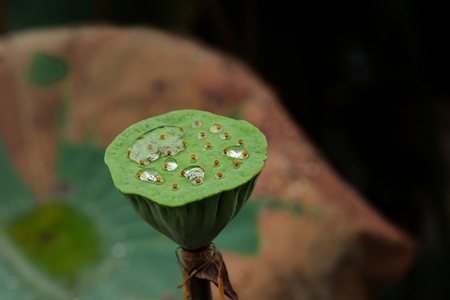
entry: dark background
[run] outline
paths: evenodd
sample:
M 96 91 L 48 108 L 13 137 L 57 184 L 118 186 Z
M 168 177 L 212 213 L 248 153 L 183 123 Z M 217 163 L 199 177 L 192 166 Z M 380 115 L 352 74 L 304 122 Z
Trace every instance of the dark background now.
M 86 1 L 68 0 L 54 1 L 0 0 L 0 31 L 4 34 L 43 27 L 93 24 L 148 25 L 191 36 L 240 59 L 249 65 L 270 85 L 276 90 L 284 104 L 337 171 L 387 218 L 412 236 L 418 243 L 418 259 L 412 270 L 395 284 L 378 295 L 376 299 L 450 299 L 448 288 L 450 281 L 450 257 L 448 161 L 443 134 L 450 131 L 450 122 L 444 116 L 450 116 L 450 106 L 446 103 L 450 98 L 449 62 L 450 48 L 447 44 L 450 29 L 448 1 L 427 1 L 390 0 L 370 1 L 334 1 L 285 2 L 246 0 L 149 1 L 97 0 Z

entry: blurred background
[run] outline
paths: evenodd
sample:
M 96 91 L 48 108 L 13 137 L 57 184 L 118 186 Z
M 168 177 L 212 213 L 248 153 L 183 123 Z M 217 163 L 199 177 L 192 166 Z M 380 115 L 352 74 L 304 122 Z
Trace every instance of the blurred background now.
M 269 85 L 274 88 L 287 109 L 342 177 L 371 202 L 386 218 L 409 234 L 419 245 L 417 262 L 411 271 L 396 284 L 379 294 L 375 299 L 447 299 L 450 273 L 449 193 L 450 109 L 449 46 L 446 42 L 450 28 L 448 19 L 449 5 L 446 1 L 414 1 L 402 0 L 318 2 L 312 1 L 290 4 L 250 0 L 144 1 L 100 0 L 82 1 L 70 0 L 50 1 L 2 0 L 0 4 L 0 33 L 8 35 L 31 29 L 92 24 L 108 24 L 126 26 L 150 26 L 191 37 L 239 59 L 249 66 Z

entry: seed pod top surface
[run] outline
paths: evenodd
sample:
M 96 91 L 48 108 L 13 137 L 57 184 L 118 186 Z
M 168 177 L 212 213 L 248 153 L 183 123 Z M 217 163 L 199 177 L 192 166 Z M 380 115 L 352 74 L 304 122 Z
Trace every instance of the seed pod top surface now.
M 262 171 L 267 155 L 267 142 L 265 136 L 255 127 L 246 121 L 233 119 L 198 110 L 178 110 L 144 120 L 132 125 L 118 135 L 106 150 L 105 161 L 109 168 L 115 185 L 122 193 L 142 196 L 160 205 L 171 207 L 182 206 L 240 186 L 251 180 Z

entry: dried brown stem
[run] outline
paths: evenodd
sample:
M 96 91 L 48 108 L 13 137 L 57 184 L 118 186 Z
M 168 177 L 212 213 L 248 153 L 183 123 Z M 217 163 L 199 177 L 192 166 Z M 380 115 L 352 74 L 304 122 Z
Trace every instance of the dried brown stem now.
M 225 295 L 233 300 L 237 300 L 238 296 L 231 286 L 226 268 L 221 253 L 212 245 L 208 247 L 194 251 L 189 251 L 182 248 L 182 256 L 184 263 L 182 264 L 184 281 L 179 287 L 186 286 L 184 300 L 208 300 L 212 299 L 210 283 L 211 281 L 219 288 L 219 296 L 221 300 L 225 300 Z
M 210 281 L 193 277 L 191 278 L 190 278 L 187 284 L 188 284 L 189 295 L 191 300 L 212 300 L 211 286 Z

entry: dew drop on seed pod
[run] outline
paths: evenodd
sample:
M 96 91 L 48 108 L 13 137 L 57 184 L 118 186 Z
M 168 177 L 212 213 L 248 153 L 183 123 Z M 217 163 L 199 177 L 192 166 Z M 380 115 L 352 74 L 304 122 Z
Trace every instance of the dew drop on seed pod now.
M 223 127 L 219 124 L 215 124 L 210 127 L 210 131 L 213 133 L 218 133 L 222 131 L 223 129 Z
M 150 130 L 138 137 L 128 151 L 128 157 L 140 164 L 144 161 L 144 166 L 162 156 L 174 156 L 186 148 L 186 144 L 183 139 L 183 136 L 185 132 L 182 127 L 170 126 L 161 126 Z
M 214 175 L 214 179 L 219 180 L 223 179 L 224 178 L 223 173 L 219 172 L 218 173 Z
M 197 136 L 197 139 L 202 140 L 200 139 L 205 139 L 207 137 L 206 133 L 202 131 L 203 132 L 199 132 Z
M 184 150 L 184 148 L 180 147 L 180 145 L 175 146 L 171 145 L 165 145 L 159 147 L 158 152 L 161 156 L 176 156 L 177 153 Z
M 203 151 L 212 150 L 214 147 L 211 143 L 207 142 L 202 148 Z
M 231 135 L 227 132 L 225 132 L 221 134 L 220 137 L 222 140 L 227 140 L 231 138 Z
M 193 185 L 199 185 L 203 183 L 205 176 L 205 172 L 203 168 L 199 166 L 194 166 L 184 170 L 184 176 L 188 179 L 190 180 Z
M 164 179 L 159 172 L 158 172 L 154 170 L 145 170 L 145 169 L 140 171 L 136 174 L 139 179 L 144 181 L 148 181 L 156 184 L 160 184 L 164 183 Z
M 191 124 L 191 128 L 193 129 L 197 129 L 201 128 L 203 124 L 201 122 L 197 120 L 193 121 Z
M 177 162 L 176 160 L 172 158 L 167 158 L 169 159 L 166 159 L 163 165 L 164 167 L 167 171 L 171 171 L 175 170 L 178 166 Z
M 184 130 L 182 127 L 172 126 L 161 126 L 150 130 L 143 134 L 149 139 L 152 140 L 163 140 L 167 139 L 172 140 L 180 139 L 182 138 L 184 134 Z
M 242 166 L 242 162 L 238 161 L 234 161 L 232 164 L 232 168 L 237 169 L 241 167 Z
M 203 179 L 197 178 L 196 179 L 192 181 L 192 184 L 195 186 L 199 185 L 203 183 Z
M 222 151 L 222 155 L 225 155 L 229 157 L 240 159 L 247 159 L 249 156 L 249 154 L 247 150 L 241 147 L 236 146 L 232 146 L 227 148 L 226 148 Z
M 141 165 L 148 165 L 151 161 L 155 160 L 160 156 L 156 153 L 149 153 L 141 144 L 141 143 L 136 142 L 136 143 L 132 145 L 129 149 L 127 153 L 128 158 L 132 160 L 133 160 Z
M 178 130 L 183 136 L 185 132 L 184 128 L 180 127 L 177 127 Z

